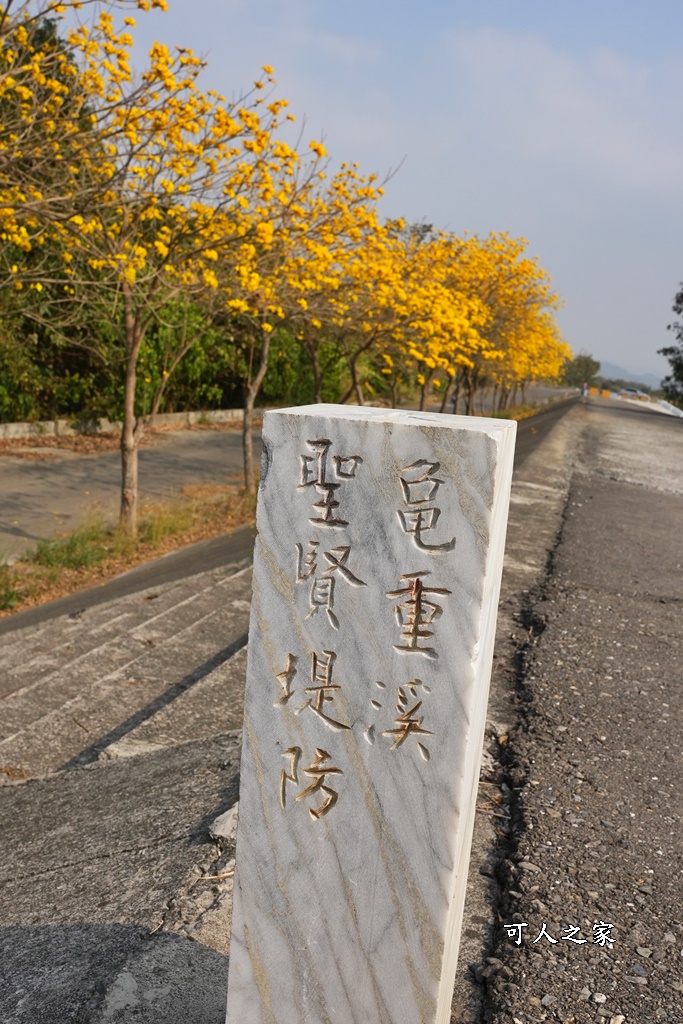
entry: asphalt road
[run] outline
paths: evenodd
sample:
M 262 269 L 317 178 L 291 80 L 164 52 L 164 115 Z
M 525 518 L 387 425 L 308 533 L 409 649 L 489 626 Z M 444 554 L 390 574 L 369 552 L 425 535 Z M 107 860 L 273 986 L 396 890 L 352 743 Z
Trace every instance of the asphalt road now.
M 548 1020 L 586 1024 L 683 1023 L 682 786 L 683 711 L 681 689 L 683 544 L 680 527 L 683 509 L 683 421 L 625 403 L 590 400 L 573 418 L 581 427 L 562 526 L 543 584 L 529 593 L 518 633 L 517 720 L 499 747 L 505 782 L 497 812 L 510 830 L 500 847 L 496 939 L 490 956 L 474 969 L 486 990 L 487 1020 L 494 1024 Z
M 571 397 L 555 404 L 533 416 L 518 423 L 514 461 L 514 466 L 517 470 L 523 463 L 527 457 L 548 434 L 563 415 L 578 401 L 578 397 Z
M 18 539 L 26 546 L 38 537 L 48 535 L 55 527 L 52 517 L 39 509 L 48 505 L 51 495 L 59 494 L 59 507 L 66 508 L 80 496 L 80 489 L 87 480 L 89 491 L 107 492 L 110 510 L 115 513 L 118 491 L 107 475 L 113 477 L 118 469 L 118 453 L 59 457 L 47 463 L 23 462 L 19 459 L 0 458 L 0 471 L 3 482 L 11 481 L 0 493 L 0 554 L 5 550 L 8 538 Z M 252 527 L 243 527 L 226 536 L 200 542 L 134 569 L 105 584 L 41 605 L 0 621 L 0 635 L 16 628 L 37 624 L 57 614 L 73 614 L 113 599 L 200 572 L 241 561 L 250 555 L 255 534 Z M 233 431 L 178 431 L 158 435 L 159 445 L 141 451 L 141 478 L 145 481 L 146 493 L 168 494 L 172 480 L 177 492 L 184 483 L 223 480 L 240 471 L 240 433 Z M 559 420 L 577 401 L 571 397 L 518 424 L 515 467 L 519 467 Z M 36 523 L 30 535 L 11 521 L 20 514 Z M 257 450 L 261 437 L 254 437 Z
M 463 940 L 456 997 L 474 983 L 480 992 L 479 1012 L 456 1012 L 458 1024 L 536 1024 L 544 1019 L 575 1024 L 683 1024 L 683 918 L 681 914 L 683 720 L 680 693 L 682 572 L 683 422 L 617 402 L 577 403 L 539 450 L 529 451 L 548 421 L 523 425 L 510 520 L 482 783 L 468 893 L 484 894 L 465 920 L 464 937 L 485 948 L 472 956 Z M 205 675 L 215 652 L 246 628 L 248 577 L 211 571 L 212 580 L 184 580 L 179 594 L 156 593 L 3 640 L 3 667 L 27 698 L 13 714 L 30 716 L 22 728 L 36 762 L 44 765 L 49 743 L 74 743 L 81 753 L 105 752 L 85 770 L 58 771 L 2 788 L 4 918 L 0 932 L 5 985 L 0 981 L 0 1020 L 220 1024 L 223 1020 L 233 838 L 213 844 L 207 826 L 237 798 L 236 729 L 244 661 L 222 660 L 225 674 Z M 187 559 L 184 572 L 200 565 L 196 547 L 145 567 L 155 588 L 176 558 Z M 236 530 L 225 556 L 250 539 Z
M 35 544 L 38 539 L 50 536 L 59 529 L 73 529 L 93 512 L 103 515 L 107 520 L 114 521 L 117 515 L 120 495 L 120 456 L 118 450 L 90 455 L 77 455 L 65 449 L 41 449 L 36 451 L 40 461 L 7 456 L 0 457 L 0 561 L 9 559 Z M 141 449 L 139 455 L 140 502 L 174 497 L 187 484 L 223 483 L 240 478 L 242 465 L 241 434 L 238 430 L 194 430 L 163 431 L 154 435 L 152 445 Z
M 8 456 L 0 456 L 0 561 L 11 560 L 35 544 L 38 539 L 48 537 L 61 529 L 73 529 L 91 513 L 99 513 L 112 522 L 117 517 L 120 491 L 120 458 L 118 450 L 90 455 L 77 455 L 65 449 L 36 449 L 40 461 Z M 238 430 L 181 430 L 155 434 L 151 446 L 140 449 L 139 460 L 141 502 L 173 497 L 186 485 L 227 482 L 241 479 L 242 466 L 241 435 Z M 572 397 L 519 424 L 516 463 L 520 465 L 528 453 L 547 433 L 557 420 L 576 399 Z M 260 437 L 254 434 L 255 452 L 259 453 Z

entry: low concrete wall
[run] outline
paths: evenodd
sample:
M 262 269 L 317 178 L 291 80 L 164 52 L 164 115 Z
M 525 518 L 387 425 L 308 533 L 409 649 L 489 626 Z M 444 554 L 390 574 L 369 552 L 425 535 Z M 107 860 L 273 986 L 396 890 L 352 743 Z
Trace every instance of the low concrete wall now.
M 28 438 L 42 436 L 71 436 L 79 434 L 108 434 L 120 432 L 122 423 L 104 418 L 83 421 L 62 419 L 47 421 L 11 423 L 0 423 L 0 439 Z M 242 421 L 243 409 L 229 409 L 226 410 L 192 411 L 177 413 L 158 414 L 154 420 L 154 426 L 188 426 L 200 423 L 222 423 Z

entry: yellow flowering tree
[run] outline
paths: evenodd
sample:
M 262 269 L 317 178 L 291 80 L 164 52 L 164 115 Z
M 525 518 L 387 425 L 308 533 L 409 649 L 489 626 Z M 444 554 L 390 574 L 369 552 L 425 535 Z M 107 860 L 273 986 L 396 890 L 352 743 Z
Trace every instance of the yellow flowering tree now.
M 287 321 L 294 332 L 311 366 L 315 402 L 321 402 L 326 348 L 331 344 L 349 357 L 348 341 L 352 331 L 351 310 L 358 301 L 359 263 L 367 260 L 371 244 L 376 252 L 382 248 L 385 233 L 377 218 L 376 204 L 383 192 L 374 175 L 361 176 L 357 166 L 344 163 L 333 177 L 319 176 L 307 194 L 304 218 L 306 229 L 296 250 L 292 252 L 286 268 L 288 289 Z M 365 273 L 371 277 L 371 265 L 365 261 Z M 354 364 L 350 368 L 353 389 Z
M 402 222 L 366 225 L 346 262 L 339 289 L 331 301 L 336 310 L 330 321 L 343 345 L 349 369 L 349 388 L 340 400 L 347 401 L 353 394 L 362 405 L 369 383 L 359 372 L 362 361 L 369 359 L 386 381 L 395 399 L 409 380 L 420 387 L 422 408 L 429 383 L 463 358 L 477 333 L 477 325 L 483 322 L 482 306 L 477 298 L 466 295 L 452 283 L 444 235 L 429 235 L 406 227 Z
M 472 365 L 472 361 L 484 345 L 481 330 L 486 318 L 486 310 L 479 296 L 464 287 L 456 268 L 453 237 L 443 232 L 432 231 L 427 237 L 411 231 L 406 241 L 409 254 L 413 313 L 404 336 L 403 343 L 407 358 L 414 361 L 418 369 L 417 382 L 420 388 L 420 408 L 424 408 L 430 386 L 441 398 L 441 410 L 445 408 L 451 384 Z
M 452 322 L 445 331 L 434 330 L 429 337 L 414 342 L 410 352 L 420 365 L 419 383 L 433 385 L 442 397 L 441 408 L 445 409 L 450 389 L 455 388 L 456 407 L 460 389 L 466 392 L 468 414 L 473 414 L 476 394 L 484 385 L 492 385 L 503 395 L 533 379 L 556 377 L 569 349 L 561 340 L 552 314 L 559 301 L 551 289 L 549 278 L 535 260 L 525 255 L 526 242 L 501 233 L 493 233 L 483 239 L 476 236 L 465 238 L 443 234 L 427 241 L 420 247 L 432 262 L 432 281 L 438 281 L 457 301 L 464 314 L 459 324 Z
M 250 235 L 221 266 L 227 307 L 233 314 L 233 327 L 245 349 L 245 368 L 243 441 L 245 486 L 252 491 L 256 483 L 253 467 L 252 432 L 254 406 L 268 368 L 273 334 L 279 329 L 291 330 L 313 365 L 316 396 L 320 398 L 319 346 L 326 330 L 331 330 L 336 310 L 331 299 L 339 287 L 340 275 L 357 230 L 371 218 L 376 191 L 371 179 L 362 178 L 355 169 L 345 165 L 329 179 L 322 167 L 327 153 L 319 141 L 309 143 L 309 157 L 299 156 L 295 167 L 248 213 L 254 226 Z
M 136 83 L 130 70 L 132 16 L 118 29 L 109 10 L 102 9 L 94 25 L 78 25 L 69 32 L 68 46 L 78 73 L 78 88 L 86 97 L 90 131 L 74 135 L 80 158 L 72 168 L 88 198 L 56 221 L 46 217 L 38 226 L 60 245 L 63 263 L 61 273 L 48 283 L 54 289 L 61 279 L 61 301 L 52 303 L 51 316 L 74 319 L 85 306 L 113 327 L 121 342 L 123 395 L 121 525 L 127 533 L 135 535 L 138 485 L 137 456 L 139 444 L 161 400 L 169 376 L 194 340 L 185 329 L 188 299 L 219 288 L 219 267 L 245 246 L 259 243 L 268 232 L 259 211 L 278 192 L 278 183 L 292 174 L 297 155 L 276 135 L 285 101 L 272 99 L 273 80 L 269 66 L 244 96 L 230 103 L 198 86 L 203 63 L 187 49 L 171 51 L 157 42 L 150 51 L 148 65 Z M 148 416 L 136 416 L 138 364 L 149 329 L 162 323 L 165 338 L 172 340 Z M 27 249 L 42 241 L 36 232 L 28 236 Z
M 165 0 L 113 0 L 102 3 L 91 0 L 21 0 L 0 5 L 0 240 L 3 244 L 0 260 L 0 281 L 41 284 L 41 252 L 54 222 L 65 218 L 76 204 L 86 204 L 92 197 L 82 173 L 81 159 L 92 160 L 93 130 L 98 120 L 109 116 L 114 97 L 93 106 L 91 84 L 78 66 L 72 47 L 57 34 L 64 14 L 81 17 L 90 7 L 97 13 L 103 9 L 147 9 L 166 6 Z M 127 56 L 112 42 L 113 51 L 108 56 L 128 75 Z M 30 276 L 22 254 L 31 253 Z
M 504 394 L 532 379 L 557 376 L 568 350 L 560 341 L 552 312 L 560 305 L 557 296 L 552 290 L 549 277 L 535 259 L 526 255 L 527 240 L 512 238 L 504 233 L 493 233 L 483 239 L 469 239 L 462 243 L 458 257 L 458 270 L 465 286 L 480 298 L 486 309 L 486 321 L 481 332 L 486 344 L 466 373 L 467 411 L 473 414 L 475 393 L 483 383 L 492 383 Z M 555 362 L 549 355 L 555 352 Z

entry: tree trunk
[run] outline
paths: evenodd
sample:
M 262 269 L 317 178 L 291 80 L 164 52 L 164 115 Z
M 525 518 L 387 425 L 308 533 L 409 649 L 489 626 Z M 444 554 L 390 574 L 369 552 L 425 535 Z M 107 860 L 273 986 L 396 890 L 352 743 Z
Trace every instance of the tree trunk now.
M 122 473 L 122 482 L 119 524 L 121 530 L 128 537 L 135 538 L 137 534 L 138 459 L 138 451 L 135 435 L 135 410 L 136 366 L 129 360 L 126 372 L 124 399 L 124 408 L 123 425 L 120 444 Z
M 352 356 L 348 361 L 352 382 L 351 387 L 346 395 L 355 392 L 359 406 L 365 406 L 363 391 L 358 376 L 357 361 L 363 349 Z
M 322 372 L 320 366 L 319 354 L 316 348 L 313 348 L 310 353 L 310 358 L 314 380 L 314 401 L 317 405 L 322 403 Z
M 451 389 L 452 382 L 452 378 L 449 378 L 444 389 L 443 397 L 439 411 L 441 414 L 445 413 L 447 403 Z
M 261 352 L 258 370 L 253 380 L 248 384 L 245 395 L 243 429 L 243 462 L 244 468 L 245 490 L 250 494 L 254 493 L 256 485 L 254 466 L 252 433 L 254 406 L 262 383 L 268 368 L 268 363 L 271 331 L 261 330 L 262 338 Z
M 453 409 L 452 411 L 453 415 L 457 415 L 460 393 L 460 383 L 456 382 L 453 394 L 453 402 L 452 400 Z
M 420 404 L 419 409 L 423 412 L 427 397 L 428 389 L 433 377 L 433 371 L 430 371 L 424 378 L 424 382 L 421 387 Z
M 144 430 L 142 421 L 136 423 L 135 404 L 137 373 L 137 363 L 142 337 L 142 327 L 133 310 L 129 286 L 125 283 L 123 287 L 126 357 L 126 371 L 124 389 L 124 400 L 123 423 L 120 443 L 122 475 L 119 527 L 127 537 L 135 538 L 137 534 L 138 473 L 138 449 Z
M 253 459 L 253 440 L 252 436 L 253 422 L 253 410 L 256 397 L 251 388 L 248 388 L 245 398 L 243 421 L 242 445 L 243 449 L 243 462 L 245 490 L 252 495 L 255 489 L 255 477 Z
M 475 415 L 475 399 L 477 390 L 476 385 L 477 379 L 474 373 L 468 373 L 466 380 L 467 397 L 466 398 L 466 414 L 471 416 Z
M 343 337 L 339 339 L 342 343 L 344 348 L 344 352 L 351 378 L 351 385 L 339 400 L 339 404 L 345 404 L 355 391 L 359 406 L 364 406 L 365 404 L 362 387 L 358 378 L 357 363 L 361 355 L 371 347 L 375 340 L 375 334 L 373 333 L 366 342 L 353 353 L 350 352 Z

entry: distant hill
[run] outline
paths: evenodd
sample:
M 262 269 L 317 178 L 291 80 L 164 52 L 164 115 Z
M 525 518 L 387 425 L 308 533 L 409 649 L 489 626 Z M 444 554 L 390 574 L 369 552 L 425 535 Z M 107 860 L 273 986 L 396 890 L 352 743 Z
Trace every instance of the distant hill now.
M 654 389 L 660 389 L 662 377 L 658 377 L 650 373 L 638 373 L 632 370 L 607 362 L 601 362 L 600 370 L 598 376 L 603 376 L 608 379 L 626 381 L 635 385 L 644 385 Z

